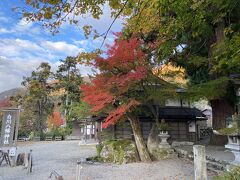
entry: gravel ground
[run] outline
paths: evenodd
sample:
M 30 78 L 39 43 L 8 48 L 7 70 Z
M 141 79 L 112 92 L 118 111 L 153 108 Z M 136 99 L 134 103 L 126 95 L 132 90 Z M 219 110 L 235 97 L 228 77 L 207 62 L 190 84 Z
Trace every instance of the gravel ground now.
M 52 170 L 55 170 L 63 176 L 64 180 L 76 180 L 76 162 L 80 159 L 96 155 L 95 146 L 89 145 L 83 145 L 79 146 L 77 141 L 57 141 L 55 142 L 33 142 L 23 143 L 19 145 L 18 152 L 28 152 L 31 148 L 33 151 L 33 171 L 31 174 L 27 174 L 27 170 L 22 167 L 16 167 L 0 166 L 0 180 L 47 180 Z M 188 161 L 180 159 L 171 159 L 148 163 L 136 163 L 121 165 L 102 163 L 82 163 L 81 178 L 83 180 L 92 180 L 96 179 L 105 180 L 188 180 L 193 179 L 193 164 Z M 210 178 L 214 174 L 209 174 Z

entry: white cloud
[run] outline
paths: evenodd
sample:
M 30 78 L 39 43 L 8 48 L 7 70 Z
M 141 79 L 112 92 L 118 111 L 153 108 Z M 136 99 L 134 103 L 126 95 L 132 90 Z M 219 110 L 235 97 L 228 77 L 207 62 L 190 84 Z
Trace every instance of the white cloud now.
M 28 40 L 18 39 L 13 39 L 7 38 L 5 39 L 0 39 L 0 55 L 3 56 L 8 57 L 6 58 L 13 57 L 22 57 L 28 55 L 28 54 L 37 53 L 45 54 L 45 50 L 41 47 L 35 43 L 32 42 Z
M 5 28 L 0 28 L 0 34 L 3 34 L 12 33 L 12 31 Z
M 42 59 L 34 57 L 27 59 L 18 58 L 18 59 L 11 60 L 13 59 L 0 58 L 0 75 L 1 73 L 0 80 L 0 92 L 13 88 L 20 87 L 23 80 L 23 77 L 27 77 L 31 75 L 31 72 L 37 68 L 41 63 L 42 62 L 47 62 L 43 59 Z M 87 74 L 92 74 L 91 68 L 81 65 L 77 67 L 80 69 L 80 73 L 84 76 L 89 75 Z M 53 62 L 49 61 L 48 62 L 52 68 L 52 71 L 55 72 L 60 64 L 60 61 Z
M 10 20 L 6 17 L 0 16 L 0 22 L 8 22 Z
M 24 19 L 19 20 L 16 24 L 7 29 L 5 28 L 0 28 L 0 34 L 7 34 L 11 33 L 20 34 L 35 35 L 43 33 L 45 33 L 43 30 L 42 32 L 39 26 L 34 26 L 34 23 L 30 21 L 26 21 L 26 19 L 22 18 Z M 0 17 L 0 22 L 4 23 L 3 24 L 8 22 L 8 19 L 3 17 Z
M 44 48 L 54 52 L 62 53 L 66 54 L 70 56 L 76 56 L 79 52 L 83 52 L 85 50 L 76 46 L 77 45 L 70 44 L 64 41 L 59 41 L 55 42 L 49 41 L 44 41 L 42 42 L 41 43 L 42 47 L 44 47 Z
M 101 8 L 103 12 L 102 16 L 101 14 L 98 20 L 92 17 L 90 13 L 87 14 L 82 16 L 75 16 L 73 11 L 68 17 L 73 18 L 73 17 L 80 22 L 80 26 L 82 27 L 84 25 L 90 25 L 99 32 L 102 33 L 106 32 L 109 27 L 110 26 L 114 19 L 114 17 L 111 17 L 111 10 L 108 4 L 106 2 Z M 111 31 L 120 31 L 122 27 L 122 24 L 126 21 L 122 18 L 117 18 L 114 23 L 111 29 Z M 70 27 L 69 26 L 73 27 L 71 26 L 73 25 L 69 25 L 67 22 L 63 24 L 65 29 Z M 75 29 L 78 31 L 79 31 L 79 27 Z
M 30 76 L 32 71 L 36 69 L 40 64 L 42 62 L 48 62 L 51 66 L 53 71 L 56 70 L 60 63 L 58 60 L 67 56 L 77 55 L 78 52 L 85 50 L 73 44 L 70 44 L 64 41 L 53 42 L 51 41 L 45 41 L 40 40 L 39 42 L 34 42 L 29 40 L 19 39 L 13 39 L 7 38 L 5 39 L 0 39 L 0 92 L 2 91 L 20 86 L 24 76 Z M 91 73 L 91 68 L 83 66 L 79 66 L 81 74 L 84 75 Z
M 29 21 L 25 21 L 27 20 L 23 18 L 24 19 L 22 19 L 13 27 L 16 32 L 25 32 L 33 27 L 33 22 Z
M 18 57 L 28 57 L 35 56 L 43 59 L 50 60 L 58 60 L 60 56 L 65 56 L 63 57 L 70 56 L 75 56 L 80 52 L 86 51 L 84 49 L 77 46 L 73 44 L 68 43 L 64 41 L 57 41 L 57 42 L 41 40 L 34 42 L 29 40 L 19 39 L 13 39 L 7 38 L 5 39 L 0 39 L 0 56 L 5 56 L 9 58 Z
M 96 29 L 99 34 L 106 33 L 106 32 L 110 26 L 114 19 L 114 17 L 111 17 L 111 10 L 108 4 L 107 3 L 103 6 L 102 7 L 103 13 L 100 17 L 99 19 L 95 19 L 89 14 L 85 15 L 84 17 L 82 16 L 76 17 L 73 13 L 69 15 L 71 19 L 74 15 L 74 18 L 80 22 L 80 25 L 78 26 L 69 25 L 67 22 L 63 23 L 62 29 L 65 30 L 69 29 L 74 27 L 75 31 L 79 32 L 80 30 L 81 35 L 83 35 L 83 31 L 81 28 L 85 25 L 89 25 L 93 27 L 93 29 Z M 123 18 L 117 18 L 109 31 L 106 39 L 104 45 L 108 44 L 112 44 L 114 38 L 112 32 L 120 32 L 122 28 L 125 21 L 125 19 Z M 89 40 L 89 39 L 85 41 L 84 40 L 80 41 L 74 41 L 75 44 L 79 45 L 84 48 L 88 47 L 95 48 L 99 48 L 103 41 L 103 37 L 100 37 L 94 40 Z
M 38 35 L 42 33 L 44 33 L 46 32 L 42 30 L 40 26 L 36 26 L 36 24 L 34 27 L 34 23 L 32 21 L 28 21 L 24 18 L 22 18 L 13 28 L 12 26 L 12 30 L 17 33 L 21 33 L 31 35 Z
M 76 41 L 78 40 L 73 40 L 73 43 L 79 46 L 79 45 L 85 47 L 83 46 L 87 46 L 89 42 L 88 40 L 82 40 Z
M 0 92 L 6 90 L 13 88 L 20 87 L 23 80 L 23 77 L 30 76 L 32 71 L 36 69 L 40 64 L 42 62 L 44 62 L 44 59 L 38 59 L 35 57 L 30 58 L 32 59 L 24 59 L 20 58 L 16 59 L 4 59 L 0 58 L 0 70 L 1 74 L 0 79 Z M 50 65 L 54 68 L 52 69 L 56 69 L 56 63 L 51 63 L 50 61 Z
M 103 38 L 83 40 L 69 39 L 69 29 L 74 27 L 66 24 L 63 26 L 60 40 L 53 41 L 43 39 L 50 34 L 38 25 L 32 22 L 28 22 L 24 19 L 19 20 L 17 23 L 12 23 L 14 19 L 7 17 L 9 16 L 3 17 L 0 13 L 0 34 L 6 34 L 7 38 L 0 39 L 0 92 L 12 88 L 19 87 L 22 80 L 23 80 L 23 76 L 29 76 L 33 70 L 34 70 L 39 66 L 41 62 L 49 62 L 53 70 L 56 70 L 60 62 L 57 60 L 63 59 L 67 56 L 76 56 L 80 52 L 91 50 L 95 48 L 99 48 L 102 42 Z M 110 9 L 108 5 L 104 5 L 103 9 L 104 13 L 99 20 L 94 19 L 88 16 L 85 18 L 80 18 L 81 25 L 91 25 L 101 33 L 105 32 L 108 28 L 113 20 L 110 13 Z M 110 30 L 115 32 L 121 30 L 123 19 L 118 19 Z M 82 75 L 92 74 L 91 68 L 79 65 L 79 68 Z M 113 37 L 109 31 L 105 44 L 111 44 L 113 41 Z M 78 34 L 83 32 L 79 31 L 79 27 L 75 27 L 74 29 Z M 61 39 L 65 38 L 72 41 L 74 43 L 70 43 Z M 82 38 L 82 35 L 78 36 Z M 17 37 L 19 38 L 12 38 Z

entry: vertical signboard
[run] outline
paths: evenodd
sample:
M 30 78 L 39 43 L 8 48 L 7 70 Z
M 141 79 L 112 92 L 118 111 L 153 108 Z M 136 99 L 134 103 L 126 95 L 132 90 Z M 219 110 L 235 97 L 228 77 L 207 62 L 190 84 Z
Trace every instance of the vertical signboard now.
M 0 146 L 2 147 L 6 147 L 13 146 L 14 142 L 14 136 L 15 126 L 17 119 L 18 111 L 16 110 L 12 110 L 8 109 L 10 110 L 5 110 L 1 111 L 3 112 L 2 126 L 1 131 Z

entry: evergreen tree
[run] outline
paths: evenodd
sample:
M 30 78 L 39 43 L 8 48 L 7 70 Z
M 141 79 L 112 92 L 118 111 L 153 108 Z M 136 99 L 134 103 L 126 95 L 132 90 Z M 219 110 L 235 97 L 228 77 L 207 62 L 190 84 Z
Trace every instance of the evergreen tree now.
M 64 114 L 67 119 L 72 118 L 78 118 L 72 116 L 72 110 L 80 101 L 80 94 L 81 96 L 80 87 L 81 82 L 82 84 L 82 79 L 78 68 L 77 67 L 77 63 L 76 58 L 72 57 L 68 57 L 64 60 L 61 60 L 61 65 L 59 65 L 58 69 L 55 75 L 55 79 L 57 80 L 55 87 L 56 90 L 63 90 L 64 92 L 63 96 L 61 97 L 64 110 Z
M 27 88 L 28 92 L 28 93 L 24 98 L 25 103 L 23 103 L 24 107 L 25 115 L 32 120 L 33 119 L 35 119 L 34 124 L 35 130 L 39 132 L 42 136 L 44 130 L 47 126 L 47 117 L 52 111 L 53 106 L 53 102 L 50 96 L 51 91 L 52 89 L 50 85 L 49 86 L 49 81 L 51 77 L 52 74 L 50 65 L 47 63 L 41 63 L 41 64 L 37 69 L 36 71 L 33 71 L 30 77 L 25 77 L 23 82 L 21 83 Z M 29 114 L 25 112 L 27 112 L 32 112 Z

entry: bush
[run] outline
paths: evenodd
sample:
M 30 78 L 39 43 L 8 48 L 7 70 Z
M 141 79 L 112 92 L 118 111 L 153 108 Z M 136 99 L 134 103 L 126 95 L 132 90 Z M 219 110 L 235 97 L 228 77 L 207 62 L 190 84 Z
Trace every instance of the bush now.
M 46 138 L 48 136 L 53 137 L 54 135 L 54 133 L 52 132 L 46 132 L 45 135 Z
M 23 130 L 19 130 L 18 133 L 18 137 L 25 136 L 27 136 L 28 137 L 30 133 L 31 132 L 28 132 Z
M 67 127 L 58 127 L 60 128 L 55 128 L 51 130 L 51 132 L 45 134 L 47 135 L 48 134 L 54 138 L 58 136 L 61 136 L 63 140 L 65 137 L 65 136 L 70 135 L 72 131 L 71 128 Z
M 166 123 L 165 122 L 161 122 L 158 126 L 158 129 L 161 131 L 169 131 L 170 130 L 170 126 Z
M 97 157 L 101 157 L 100 156 L 103 146 L 102 144 L 98 144 L 97 146 L 96 144 Z
M 31 133 L 30 131 L 29 138 L 31 140 L 33 140 L 34 134 L 33 130 Z
M 237 167 L 233 169 L 229 172 L 227 172 L 222 175 L 215 177 L 214 180 L 240 180 L 240 166 Z
M 56 136 L 62 136 L 62 134 L 59 129 L 60 128 L 57 128 L 52 131 L 54 139 Z
M 46 133 L 42 132 L 35 131 L 34 133 L 33 131 L 33 135 L 32 140 L 34 136 L 35 137 L 40 137 L 40 140 L 44 140 L 45 138 L 45 134 Z
M 72 128 L 71 128 L 68 126 L 64 127 L 62 127 L 58 128 L 59 133 L 64 137 L 71 134 L 72 132 Z

